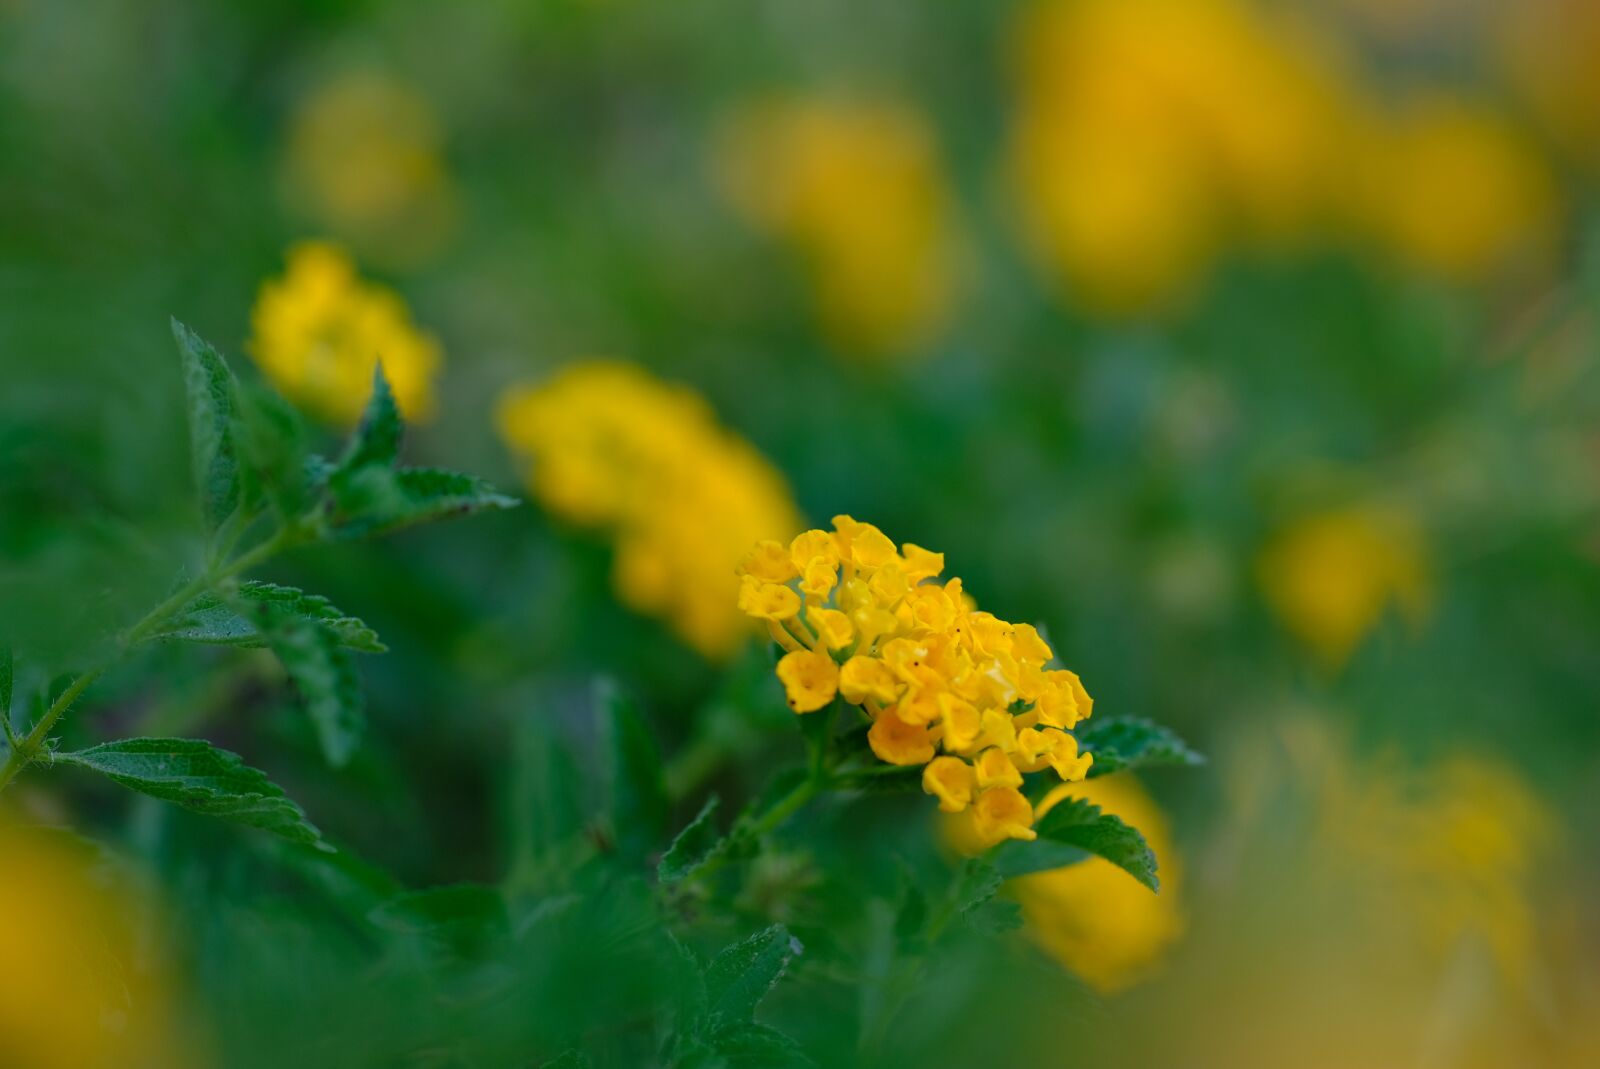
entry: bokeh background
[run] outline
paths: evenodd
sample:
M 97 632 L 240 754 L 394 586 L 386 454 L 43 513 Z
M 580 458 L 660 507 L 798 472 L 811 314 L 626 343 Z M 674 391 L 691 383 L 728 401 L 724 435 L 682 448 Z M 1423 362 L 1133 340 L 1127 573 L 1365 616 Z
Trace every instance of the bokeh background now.
M 929 801 L 853 800 L 805 818 L 788 853 L 752 873 L 741 909 L 858 951 L 858 972 L 797 964 L 764 1011 L 822 1063 L 1380 1067 L 1576 1066 L 1600 1063 L 1600 712 L 1599 233 L 1600 7 L 1585 0 L 1025 0 L 985 3 L 806 0 L 485 0 L 481 2 L 0 2 L 0 632 L 37 683 L 86 661 L 197 552 L 180 381 L 165 318 L 175 314 L 334 432 L 353 416 L 380 348 L 415 426 L 408 454 L 526 490 L 525 508 L 365 546 L 301 552 L 276 570 L 368 620 L 394 652 L 362 663 L 374 730 L 349 769 L 327 770 L 269 661 L 168 649 L 114 672 L 66 730 L 74 741 L 130 732 L 203 734 L 265 766 L 361 864 L 300 872 L 262 843 L 55 773 L 33 775 L 5 799 L 14 819 L 75 826 L 116 847 L 145 894 L 73 891 L 79 849 L 17 831 L 0 861 L 0 916 L 61 902 L 64 930 L 0 961 L 0 1035 L 85 1035 L 89 980 L 33 971 L 47 945 L 138 946 L 132 1030 L 173 1065 L 536 1065 L 580 1035 L 602 1064 L 630 1064 L 622 1007 L 660 997 L 664 975 L 631 943 L 649 895 L 593 896 L 575 907 L 612 941 L 508 940 L 511 988 L 441 985 L 348 916 L 363 889 L 532 880 L 549 738 L 584 749 L 589 681 L 607 673 L 640 695 L 692 812 L 704 784 L 749 793 L 799 744 L 786 712 L 729 706 L 727 678 L 749 668 L 727 584 L 744 545 L 846 512 L 939 551 L 986 609 L 1041 625 L 1105 713 L 1168 723 L 1211 758 L 1208 766 L 1097 782 L 1165 856 L 1160 900 L 1107 868 L 1018 885 L 1024 931 L 962 944 L 888 1017 L 873 965 L 897 864 L 944 865 Z M 43 1038 L 23 1067 L 124 1065 L 130 1048 L 53 1047 Z M 846 857 L 858 885 L 825 875 Z

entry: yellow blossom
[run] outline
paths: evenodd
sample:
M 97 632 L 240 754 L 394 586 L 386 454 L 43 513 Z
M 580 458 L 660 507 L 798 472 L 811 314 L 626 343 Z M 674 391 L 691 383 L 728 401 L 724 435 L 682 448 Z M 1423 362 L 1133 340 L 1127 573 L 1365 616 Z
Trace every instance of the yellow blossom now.
M 953 203 L 928 129 L 920 116 L 898 104 L 798 99 L 769 101 L 744 108 L 727 122 L 717 144 L 717 168 L 731 202 L 751 224 L 788 243 L 802 260 L 810 278 L 819 319 L 834 343 L 845 350 L 883 358 L 908 353 L 924 345 L 941 328 L 954 300 L 957 258 Z
M 1005 888 L 1021 905 L 1026 933 L 1066 967 L 1103 991 L 1120 991 L 1148 975 L 1166 950 L 1182 934 L 1182 875 L 1165 816 L 1132 776 L 1124 773 L 1055 788 L 1038 806 L 1039 818 L 1066 797 L 1083 798 L 1141 831 L 1157 858 L 1163 880 L 1160 894 L 1151 891 L 1129 874 L 1099 857 L 1062 868 L 1023 876 L 1010 881 Z
M 1023 781 L 1021 774 L 1005 752 L 997 748 L 990 748 L 979 754 L 974 766 L 977 785 L 983 790 L 995 786 L 1020 787 Z
M 1512 766 L 1494 755 L 1455 753 L 1419 767 L 1408 767 L 1389 754 L 1357 762 L 1334 742 L 1320 791 L 1323 839 L 1360 868 L 1372 906 L 1390 914 L 1399 906 L 1427 948 L 1443 959 L 1466 937 L 1483 940 L 1502 974 L 1517 985 L 1534 982 L 1537 922 L 1533 885 L 1536 858 L 1548 846 L 1556 821 L 1544 803 Z
M 1496 5 L 1492 10 L 1497 19 L 1491 37 L 1513 87 L 1560 146 L 1592 171 L 1600 170 L 1600 66 L 1594 59 L 1600 52 L 1600 7 L 1591 0 L 1521 0 L 1513 4 Z
M 981 792 L 970 810 L 974 830 L 980 842 L 987 847 L 1009 839 L 1033 840 L 1038 836 L 1032 827 L 1035 818 L 1033 808 L 1019 791 L 1010 786 L 995 786 Z
M 720 425 L 706 402 L 692 390 L 660 381 L 639 366 L 617 361 L 588 361 L 569 366 L 543 385 L 511 387 L 500 399 L 497 422 L 502 439 L 527 466 L 530 490 L 548 511 L 575 524 L 607 532 L 616 542 L 615 582 L 620 598 L 634 610 L 664 619 L 683 640 L 707 658 L 728 656 L 749 632 L 746 611 L 763 620 L 785 620 L 799 612 L 799 596 L 783 585 L 798 575 L 789 559 L 788 538 L 800 525 L 788 486 L 779 472 L 747 442 Z M 781 593 L 765 589 L 761 584 L 776 584 Z
M 1361 201 L 1357 208 L 1377 239 L 1405 262 L 1453 281 L 1472 281 L 1526 259 L 1536 265 L 1548 256 L 1557 236 L 1559 213 L 1554 179 L 1530 140 L 1484 105 L 1442 96 L 1415 99 L 1376 130 L 1361 180 L 1350 185 Z
M 864 655 L 859 655 L 850 658 L 843 666 L 841 674 L 841 692 L 847 701 L 860 705 L 870 699 L 882 704 L 893 702 L 898 694 L 899 682 L 890 668 L 881 660 Z
M 949 812 L 972 808 L 987 842 L 1034 838 L 1032 808 L 1020 791 L 1025 775 L 1051 768 L 1062 781 L 1082 780 L 1092 760 L 1066 731 L 1092 712 L 1092 702 L 1075 673 L 1050 667 L 1055 653 L 1033 625 L 1016 625 L 974 607 L 956 579 L 940 582 L 944 556 L 913 545 L 899 547 L 875 526 L 838 515 L 831 531 L 808 531 L 793 539 L 786 555 L 777 543 L 762 543 L 745 556 L 740 607 L 746 614 L 769 621 L 774 639 L 789 650 L 778 668 L 792 707 L 798 711 L 819 708 L 836 693 L 871 721 L 867 741 L 877 758 L 894 765 L 924 765 L 923 786 Z M 801 607 L 799 620 L 771 623 L 775 584 Z
M 125 1069 L 129 1066 L 157 1065 L 179 1069 L 197 1064 L 178 1028 L 159 947 L 148 939 L 147 919 L 126 886 L 107 885 L 105 862 L 82 843 L 59 833 L 11 824 L 0 816 L 0 854 L 5 869 L 0 888 L 0 1044 L 3 1064 L 20 1069 Z
M 772 583 L 762 583 L 747 575 L 740 590 L 738 608 L 750 616 L 771 621 L 783 621 L 799 614 L 801 604 L 800 598 L 788 586 Z
M 1301 517 L 1271 540 L 1258 561 L 1257 575 L 1268 604 L 1280 621 L 1329 668 L 1340 668 L 1390 605 L 1395 604 L 1414 622 L 1422 617 L 1428 602 L 1427 570 L 1421 540 L 1413 522 L 1402 513 L 1377 505 L 1360 504 Z
M 848 617 L 837 610 L 818 607 L 811 607 L 806 610 L 806 619 L 814 631 L 829 649 L 838 650 L 849 646 L 854 640 L 854 633 Z
M 806 713 L 820 709 L 833 700 L 838 688 L 839 675 L 837 665 L 825 651 L 797 650 L 787 654 L 778 661 L 777 674 L 785 687 L 789 705 L 795 713 Z
M 1230 237 L 1280 242 L 1305 232 L 1327 205 L 1336 183 L 1330 180 L 1344 153 L 1351 109 L 1319 44 L 1247 0 L 1038 0 L 1022 8 L 1014 38 L 1017 103 L 1012 131 L 1010 170 L 1029 238 L 1043 264 L 1063 281 L 1073 297 L 1093 311 L 1124 315 L 1170 304 L 1188 290 Z
M 281 392 L 322 419 L 344 426 L 355 423 L 369 398 L 375 365 L 381 360 L 398 405 L 408 422 L 428 420 L 434 407 L 433 382 L 441 360 L 438 342 L 415 326 L 401 298 L 391 290 L 360 278 L 350 258 L 340 249 L 327 243 L 307 242 L 290 248 L 286 275 L 263 283 L 253 310 L 249 354 Z
M 941 810 L 952 813 L 961 812 L 970 805 L 976 786 L 973 768 L 960 758 L 945 755 L 936 757 L 925 766 L 922 779 L 924 791 L 939 798 Z
M 289 120 L 285 164 L 286 187 L 291 199 L 322 227 L 345 238 L 375 257 L 404 264 L 432 255 L 454 230 L 458 213 L 456 189 L 443 157 L 443 131 L 429 102 L 418 93 L 380 72 L 360 70 L 343 74 L 317 87 L 299 103 Z
M 869 745 L 875 755 L 885 762 L 896 765 L 917 765 L 931 761 L 935 755 L 934 744 L 926 726 L 911 723 L 890 711 L 878 716 L 868 732 Z

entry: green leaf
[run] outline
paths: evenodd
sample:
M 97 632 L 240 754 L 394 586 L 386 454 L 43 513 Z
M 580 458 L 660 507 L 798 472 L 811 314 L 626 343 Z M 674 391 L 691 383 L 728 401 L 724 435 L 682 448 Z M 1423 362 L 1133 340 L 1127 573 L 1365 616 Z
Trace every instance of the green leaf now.
M 1127 717 L 1087 721 L 1074 731 L 1081 750 L 1093 753 L 1094 759 L 1088 773 L 1090 778 L 1123 770 L 1165 765 L 1198 765 L 1204 763 L 1204 757 L 1191 749 L 1171 730 L 1144 719 Z
M 249 580 L 241 585 L 235 597 L 252 603 L 263 603 L 317 623 L 331 631 L 339 644 L 351 650 L 367 653 L 382 653 L 388 651 L 374 631 L 357 618 L 343 614 L 325 598 L 308 594 L 296 588 Z M 156 636 L 208 644 L 260 648 L 268 645 L 266 638 L 253 622 L 216 594 L 205 594 L 189 604 Z
M 133 738 L 103 744 L 80 751 L 54 754 L 53 762 L 91 769 L 132 790 L 202 813 L 264 829 L 296 842 L 323 846 L 319 831 L 308 822 L 303 811 L 260 771 L 244 764 L 239 755 L 215 747 L 202 740 L 164 738 Z
M 1099 807 L 1081 798 L 1066 798 L 1055 805 L 1034 827 L 1039 839 L 1033 842 L 1010 841 L 995 848 L 988 856 L 1001 876 L 1011 877 L 1076 863 L 1091 855 L 1101 857 L 1123 869 L 1153 891 L 1158 890 L 1157 861 L 1139 832 L 1116 817 L 1102 812 Z
M 965 915 L 989 902 L 998 892 L 1003 881 L 1001 875 L 992 864 L 982 858 L 969 858 L 964 864 L 952 888 L 951 899 L 954 913 L 959 916 Z
M 707 1012 L 715 1030 L 750 1021 L 756 1008 L 781 977 L 792 959 L 803 952 L 803 947 L 782 924 L 776 924 L 719 952 L 706 969 Z
M 903 956 L 921 953 L 926 946 L 930 912 L 927 896 L 916 882 L 913 874 L 902 860 L 900 866 L 900 891 L 895 913 L 894 932 L 897 951 Z
M 241 383 L 236 391 L 237 411 L 235 423 L 245 497 L 248 502 L 265 499 L 281 519 L 287 521 L 302 516 L 312 505 L 317 483 L 308 467 L 304 425 L 296 409 L 275 391 L 255 385 Z
M 600 680 L 595 689 L 601 737 L 609 766 L 610 812 L 617 847 L 624 856 L 641 857 L 659 844 L 665 834 L 669 809 L 659 751 L 635 703 L 610 680 Z
M 234 377 L 220 353 L 174 318 L 171 325 L 182 358 L 188 403 L 192 466 L 201 497 L 202 511 L 209 528 L 214 530 L 235 511 L 240 499 L 239 465 L 234 436 Z
M 371 466 L 336 473 L 329 485 L 333 508 L 327 522 L 330 536 L 345 540 L 367 538 L 413 525 L 472 514 L 477 512 L 515 507 L 519 501 L 501 493 L 485 481 L 465 474 L 426 468 L 397 469 Z
M 338 466 L 336 476 L 371 466 L 390 468 L 397 462 L 403 431 L 403 423 L 389 384 L 380 361 L 374 369 L 372 394 L 356 429 Z
M 743 1023 L 723 1029 L 715 1034 L 709 1045 L 716 1054 L 727 1060 L 727 1064 L 745 1069 L 761 1067 L 808 1066 L 815 1064 L 804 1053 L 793 1038 L 773 1028 L 753 1023 Z
M 540 1069 L 591 1069 L 592 1063 L 588 1055 L 584 1052 L 575 1048 L 567 1050 L 553 1058 L 541 1063 Z
M 713 794 L 706 801 L 697 816 L 679 833 L 661 859 L 658 866 L 658 878 L 663 883 L 677 882 L 689 877 L 703 864 L 723 848 L 727 840 L 718 832 L 713 818 L 719 804 L 719 798 Z
M 363 696 L 351 656 L 341 645 L 340 633 L 321 619 L 305 616 L 280 601 L 235 597 L 231 603 L 235 612 L 251 624 L 280 660 L 304 702 L 315 727 L 326 758 L 336 768 L 346 764 L 359 741 L 364 727 Z
M 510 925 L 504 900 L 498 891 L 480 885 L 463 884 L 402 893 L 373 909 L 368 918 L 375 924 L 388 930 L 421 937 L 441 947 L 463 955 L 475 954 L 508 934 Z
M 14 749 L 18 743 L 11 716 L 11 710 L 14 686 L 14 664 L 12 650 L 8 645 L 0 645 L 0 728 L 7 743 Z

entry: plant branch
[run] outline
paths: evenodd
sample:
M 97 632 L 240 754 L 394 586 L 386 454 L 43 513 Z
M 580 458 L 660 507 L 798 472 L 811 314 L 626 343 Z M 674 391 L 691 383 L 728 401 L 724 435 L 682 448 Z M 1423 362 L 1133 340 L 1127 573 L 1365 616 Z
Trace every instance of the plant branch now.
M 9 729 L 10 749 L 4 764 L 0 766 L 0 791 L 4 791 L 23 768 L 37 759 L 44 749 L 51 730 L 82 694 L 132 647 L 148 638 L 175 613 L 199 596 L 212 590 L 219 584 L 261 563 L 295 543 L 301 537 L 297 526 L 285 526 L 257 545 L 225 564 L 207 569 L 205 573 L 182 586 L 129 628 L 119 639 L 115 653 L 100 665 L 79 675 L 49 707 L 24 738 L 17 739 Z

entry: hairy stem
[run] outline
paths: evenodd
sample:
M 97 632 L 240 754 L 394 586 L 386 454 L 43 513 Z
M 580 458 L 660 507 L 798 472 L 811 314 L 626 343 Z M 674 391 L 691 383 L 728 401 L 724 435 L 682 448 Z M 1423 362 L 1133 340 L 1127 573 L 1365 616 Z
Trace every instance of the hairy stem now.
M 151 636 L 177 612 L 197 597 L 214 589 L 217 585 L 266 560 L 291 545 L 298 535 L 294 527 L 284 527 L 254 547 L 225 564 L 207 569 L 205 573 L 181 587 L 128 629 L 119 639 L 115 653 L 102 664 L 79 675 L 50 706 L 25 736 L 13 742 L 4 764 L 0 766 L 0 791 L 4 791 L 20 771 L 39 757 L 53 727 L 87 689 L 133 646 Z

